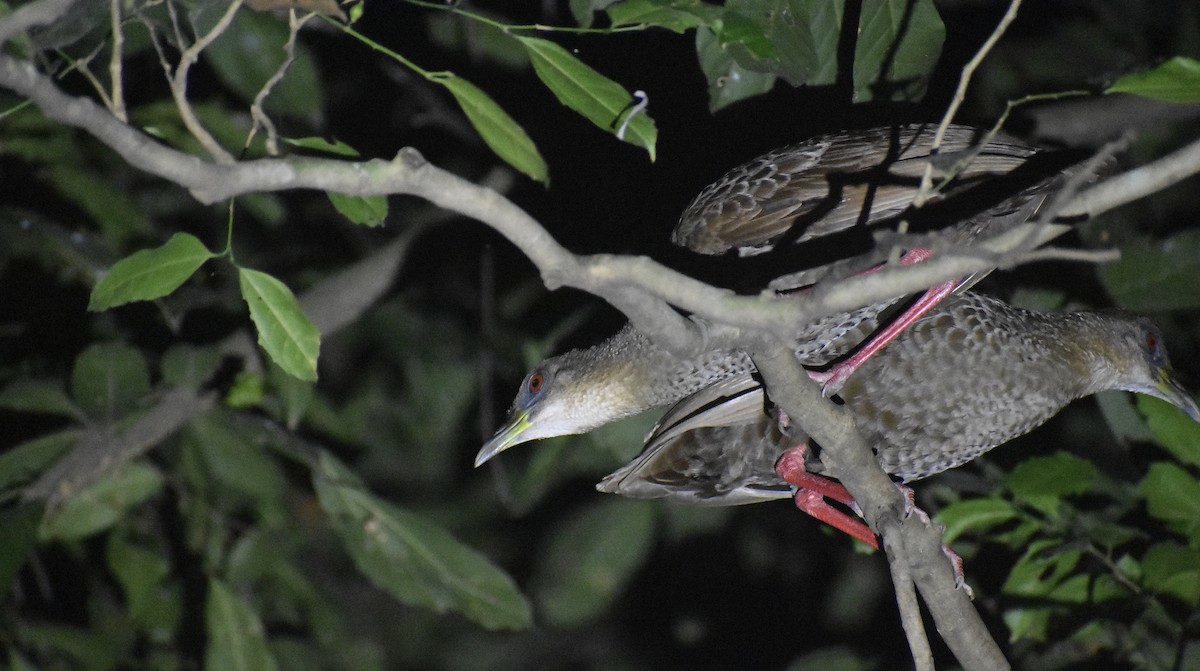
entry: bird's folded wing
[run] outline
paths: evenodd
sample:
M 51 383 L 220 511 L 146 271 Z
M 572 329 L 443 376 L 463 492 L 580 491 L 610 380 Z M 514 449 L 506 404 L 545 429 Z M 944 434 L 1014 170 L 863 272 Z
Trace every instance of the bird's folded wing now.
M 604 478 L 596 487 L 599 491 L 637 498 L 667 498 L 676 502 L 698 505 L 736 505 L 789 497 L 791 488 L 774 474 L 772 456 L 761 454 L 764 429 L 771 420 L 765 413 L 762 386 L 752 375 L 746 374 L 722 380 L 681 401 L 667 412 L 648 436 L 644 450 L 628 464 Z

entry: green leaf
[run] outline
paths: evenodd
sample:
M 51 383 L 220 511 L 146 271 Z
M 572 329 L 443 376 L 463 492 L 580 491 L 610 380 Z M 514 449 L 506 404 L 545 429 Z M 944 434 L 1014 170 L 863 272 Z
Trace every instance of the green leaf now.
M 661 0 L 626 0 L 606 8 L 612 27 L 643 25 L 664 28 L 680 34 L 690 29 L 705 25 L 705 21 L 701 14 L 705 5 L 696 5 L 689 7 L 675 7 Z
M 38 527 L 43 515 L 43 507 L 41 503 L 24 503 L 0 511 L 0 598 L 6 598 L 10 589 L 14 586 L 14 581 L 36 543 Z
M 1200 550 L 1189 548 L 1169 541 L 1151 546 L 1142 561 L 1142 582 L 1148 588 L 1156 592 L 1173 596 L 1194 607 L 1200 603 Z
M 1144 311 L 1161 311 L 1200 308 L 1200 292 L 1194 290 L 1200 283 L 1200 231 L 1188 230 L 1163 240 L 1136 238 L 1120 246 L 1121 257 L 1118 261 L 1099 266 L 1099 276 L 1107 290 L 1119 306 Z
M 204 666 L 205 671 L 273 671 L 277 666 L 268 646 L 262 622 L 254 610 L 237 596 L 222 582 L 216 578 L 210 578 L 205 613 L 205 623 L 208 640 Z
M 339 140 L 331 141 L 322 137 L 310 136 L 298 138 L 281 138 L 283 142 L 300 148 L 313 150 L 333 155 L 354 158 L 360 155 L 358 151 L 351 146 Z
M 1013 567 L 1002 588 L 1005 594 L 1026 598 L 1034 602 L 1060 602 L 1075 603 L 1087 595 L 1087 575 L 1074 572 L 1082 555 L 1081 550 L 1061 547 L 1058 540 L 1046 539 L 1031 543 L 1026 552 Z M 1004 612 L 1004 619 L 1010 630 L 1010 638 L 1014 641 L 1024 639 L 1045 640 L 1051 615 L 1058 607 L 1043 607 L 1015 608 Z
M 251 497 L 256 503 L 254 508 L 257 515 L 269 523 L 280 524 L 286 517 L 284 498 L 285 479 L 277 463 L 266 454 L 263 447 L 247 440 L 243 431 L 237 430 L 229 424 L 227 417 L 222 412 L 210 412 L 193 421 L 189 427 L 202 460 L 208 471 L 216 481 L 231 489 Z
M 1200 467 L 1200 424 L 1193 420 L 1177 407 L 1166 401 L 1146 395 L 1137 395 L 1137 407 L 1145 417 L 1148 425 L 1155 439 L 1181 462 Z
M 79 430 L 71 429 L 36 438 L 7 449 L 0 456 L 0 492 L 6 491 L 14 487 L 28 482 L 46 470 L 49 466 L 79 439 Z
M 742 67 L 722 47 L 716 35 L 710 29 L 702 28 L 696 32 L 696 47 L 699 62 L 708 82 L 709 104 L 710 111 L 715 112 L 722 108 L 740 100 L 767 92 L 772 88 L 777 78 L 775 74 L 754 72 Z
M 477 131 L 491 149 L 503 160 L 524 174 L 537 181 L 548 184 L 548 167 L 533 142 L 521 126 L 483 91 L 470 82 L 451 73 L 440 73 L 433 76 L 432 80 L 445 86 L 452 94 Z
M 169 638 L 181 614 L 179 594 L 170 588 L 167 579 L 170 574 L 170 563 L 164 552 L 139 546 L 121 537 L 118 532 L 109 536 L 106 552 L 107 565 L 121 587 L 130 617 L 144 629 L 153 630 L 156 637 Z
M 717 33 L 723 48 L 744 68 L 753 71 L 781 76 L 794 86 L 821 86 L 835 83 L 838 72 L 838 47 L 843 21 L 844 2 L 812 2 L 808 0 L 786 0 L 782 4 L 774 0 L 732 0 L 726 3 L 726 20 Z M 770 46 L 769 50 L 759 43 L 760 39 Z
M 531 625 L 531 611 L 528 603 L 510 578 L 481 555 L 458 541 L 445 530 L 429 520 L 380 500 L 364 490 L 353 474 L 329 454 L 322 454 L 320 471 L 313 475 L 319 500 L 358 568 L 376 585 L 406 603 L 429 608 L 440 613 L 455 609 L 488 629 L 523 629 Z
M 288 25 L 269 13 L 243 11 L 238 13 L 230 27 L 204 51 L 205 61 L 210 64 L 221 81 L 249 104 L 285 60 L 284 46 L 288 38 Z M 316 60 L 303 43 L 297 42 L 295 46 L 295 58 L 283 79 L 276 83 L 264 102 L 267 113 L 303 120 L 315 127 L 322 123 L 324 106 L 321 82 L 314 64 Z
M 854 65 L 854 102 L 859 103 L 875 100 L 917 101 L 922 97 L 939 58 L 945 35 L 944 25 L 932 0 L 864 0 L 861 11 Z
M 570 54 L 567 50 L 555 43 L 541 38 L 517 37 L 527 50 L 537 75 L 563 104 L 579 113 L 602 129 L 615 133 L 636 102 L 624 87 L 599 73 Z M 624 137 L 624 141 L 646 148 L 651 160 L 655 160 L 657 132 L 653 119 L 643 111 L 630 119 Z
M 16 380 L 0 391 L 0 407 L 17 412 L 30 413 L 39 413 L 68 416 L 78 419 L 82 418 L 82 413 L 69 398 L 59 381 L 55 380 L 24 379 Z
M 72 373 L 71 393 L 78 406 L 91 416 L 104 419 L 115 419 L 135 410 L 137 403 L 150 392 L 149 369 L 140 351 L 122 343 L 98 343 L 87 348 L 77 356 Z
M 1017 465 L 1005 479 L 1005 484 L 1017 501 L 1026 503 L 1049 514 L 1057 513 L 1061 497 L 1083 493 L 1093 485 L 1099 472 L 1092 463 L 1070 454 L 1061 452 L 1053 455 L 1033 457 Z
M 556 530 L 535 576 L 538 600 L 549 623 L 559 627 L 578 625 L 596 616 L 612 604 L 623 592 L 645 560 L 653 544 L 657 505 L 652 502 L 610 499 L 599 501 L 568 520 Z
M 81 539 L 110 528 L 130 510 L 136 507 L 158 491 L 164 479 L 155 468 L 140 462 L 130 462 L 120 467 L 71 497 L 59 508 L 50 512 L 44 520 L 40 532 L 41 540 L 72 540 Z
M 131 627 L 120 627 L 127 622 L 119 613 L 109 612 L 100 622 L 87 629 L 69 625 L 42 624 L 28 621 L 22 623 L 21 634 L 24 640 L 36 642 L 37 650 L 53 651 L 54 659 L 62 661 L 63 667 L 88 671 L 108 671 L 116 669 L 133 655 L 132 646 L 135 633 Z
M 251 318 L 255 324 L 259 343 L 275 362 L 288 373 L 303 380 L 316 380 L 316 366 L 321 334 L 303 312 L 293 294 L 282 282 L 263 272 L 239 267 L 239 276 L 241 293 L 249 308 Z
M 1148 98 L 1173 102 L 1200 102 L 1200 61 L 1182 56 L 1177 56 L 1152 69 L 1123 76 L 1106 89 L 1105 93 L 1126 93 Z
M 271 366 L 268 372 L 268 380 L 277 393 L 278 407 L 272 406 L 271 411 L 281 418 L 285 426 L 290 430 L 295 430 L 299 425 L 307 410 L 311 407 L 316 394 L 315 384 L 288 375 L 277 366 Z
M 1139 485 L 1139 489 L 1146 498 L 1148 510 L 1152 516 L 1170 523 L 1175 528 L 1190 537 L 1192 545 L 1200 545 L 1200 482 L 1177 464 L 1165 462 L 1156 462 L 1151 465 L 1145 477 Z
M 427 34 L 430 40 L 440 48 L 448 52 L 470 53 L 473 64 L 486 63 L 512 69 L 527 69 L 529 62 L 526 52 L 506 29 L 486 21 L 465 21 L 462 16 L 457 16 L 448 12 L 433 12 L 426 15 Z M 478 15 L 492 18 L 503 24 L 504 17 L 477 7 L 472 10 Z
M 38 667 L 33 665 L 16 650 L 10 647 L 8 651 L 8 667 L 10 671 L 39 671 Z
M 760 1 L 727 4 L 725 13 L 720 24 L 719 39 L 723 46 L 727 46 L 755 61 L 772 60 L 776 54 L 776 42 L 769 38 L 766 32 L 767 27 L 776 27 L 775 19 L 786 21 L 786 15 L 777 12 L 777 7 Z M 735 9 L 743 5 L 753 5 L 749 9 L 762 16 L 753 18 Z
M 1007 501 L 996 498 L 979 498 L 959 501 L 942 508 L 936 515 L 937 521 L 946 527 L 944 541 L 948 545 L 968 530 L 984 530 L 1011 520 L 1018 515 L 1017 510 Z
M 236 374 L 224 400 L 226 404 L 235 409 L 248 409 L 262 404 L 265 398 L 266 385 L 264 376 L 260 373 L 245 371 L 241 371 Z
M 171 346 L 164 354 L 160 364 L 164 382 L 174 387 L 182 387 L 198 391 L 215 373 L 221 361 L 221 352 L 213 346 L 199 347 L 184 343 Z
M 72 166 L 61 161 L 50 169 L 49 176 L 60 193 L 86 213 L 103 231 L 105 239 L 116 245 L 121 245 L 134 235 L 150 235 L 153 229 L 143 207 L 132 201 L 126 193 L 101 177 L 84 168 Z
M 100 311 L 134 301 L 155 299 L 169 294 L 179 287 L 206 261 L 214 256 L 197 238 L 185 233 L 176 233 L 163 245 L 155 249 L 139 251 L 119 261 L 101 278 L 92 291 L 88 307 L 92 311 Z
M 327 192 L 327 196 L 338 211 L 353 223 L 373 227 L 379 226 L 383 224 L 388 213 L 388 200 L 386 196 L 355 196 L 334 192 Z
M 569 6 L 573 17 L 579 25 L 586 28 L 592 25 L 592 16 L 594 12 L 604 10 L 605 8 L 618 2 L 618 0 L 569 0 Z

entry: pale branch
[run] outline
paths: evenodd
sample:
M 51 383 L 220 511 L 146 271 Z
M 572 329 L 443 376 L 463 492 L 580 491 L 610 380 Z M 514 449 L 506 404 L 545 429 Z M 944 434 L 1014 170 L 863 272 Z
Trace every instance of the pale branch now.
M 186 128 L 217 163 L 224 164 L 233 164 L 236 160 L 211 135 L 196 116 L 187 95 L 188 85 L 188 77 L 191 68 L 198 60 L 201 53 L 230 26 L 243 0 L 233 0 L 222 16 L 209 32 L 198 38 L 181 53 L 170 87 L 177 109 Z
M 27 500 L 43 500 L 53 508 L 115 469 L 144 454 L 215 406 L 218 396 L 216 391 L 177 388 L 162 395 L 150 409 L 130 426 L 119 430 L 108 424 L 93 426 L 84 431 L 69 452 L 23 491 L 22 496 Z M 302 308 L 324 335 L 332 334 L 360 318 L 388 289 L 408 255 L 411 244 L 422 228 L 413 226 L 407 229 L 387 244 L 361 260 L 325 278 L 298 297 Z M 217 347 L 222 354 L 241 358 L 249 370 L 259 369 L 258 352 L 247 331 L 237 331 L 220 342 Z
M 267 153 L 272 156 L 279 155 L 277 131 L 274 124 L 265 112 L 263 106 L 266 98 L 290 69 L 295 60 L 295 44 L 300 30 L 307 21 L 316 14 L 307 12 L 302 18 L 297 16 L 295 8 L 289 8 L 288 13 L 289 34 L 283 48 L 285 58 L 256 94 L 250 109 L 253 125 L 243 146 L 249 147 L 260 127 L 266 132 L 265 144 Z
M 102 475 L 141 455 L 204 413 L 215 404 L 218 394 L 211 391 L 202 392 L 181 387 L 169 391 L 161 401 L 131 425 L 121 431 L 110 425 L 93 426 L 84 431 L 72 450 L 57 461 L 24 490 L 22 495 L 25 500 L 44 500 L 49 508 L 56 507 L 92 483 Z
M 426 163 L 414 150 L 404 150 L 392 161 L 353 162 L 299 157 L 246 161 L 227 166 L 211 163 L 165 146 L 118 120 L 91 100 L 67 96 L 28 62 L 0 56 L 0 84 L 31 98 L 48 117 L 86 131 L 117 152 L 133 166 L 186 187 L 202 202 L 210 203 L 250 192 L 310 188 L 360 195 L 403 193 L 420 196 L 439 206 L 482 221 L 505 236 L 535 263 L 549 287 L 574 286 L 602 294 L 605 286 L 642 284 L 678 307 L 712 320 L 724 319 L 783 332 L 824 315 L 840 312 L 919 290 L 940 281 L 1004 264 L 995 262 L 1017 242 L 1006 235 L 978 245 L 986 253 L 978 259 L 952 252 L 916 265 L 855 278 L 784 299 L 739 296 L 698 283 L 647 259 L 623 259 L 603 256 L 580 259 L 557 244 L 537 221 L 503 197 Z M 1107 208 L 1122 201 L 1109 182 L 1104 182 Z M 1200 168 L 1200 151 L 1190 156 L 1194 171 Z M 1152 164 L 1135 171 L 1154 169 Z
M 822 445 L 822 461 L 841 481 L 858 504 L 867 522 L 880 536 L 889 561 L 902 562 L 903 566 L 893 569 L 911 577 L 923 596 L 939 632 L 963 668 L 969 671 L 1007 669 L 1009 665 L 974 608 L 965 590 L 957 589 L 952 566 L 942 550 L 942 530 L 921 520 L 919 515 L 904 516 L 905 504 L 899 490 L 878 465 L 870 448 L 858 432 L 849 409 L 828 402 L 792 353 L 791 344 L 778 339 L 758 338 L 749 351 L 768 388 L 772 390 L 771 399 L 810 436 Z
M 698 282 L 647 259 L 608 257 L 576 257 L 560 246 L 537 221 L 504 197 L 428 164 L 415 150 L 402 150 L 395 160 L 358 163 L 327 159 L 303 158 L 265 159 L 220 166 L 167 147 L 116 119 L 89 99 L 69 97 L 28 63 L 0 55 L 0 84 L 28 96 L 51 118 L 86 131 L 120 154 L 129 164 L 184 186 L 206 204 L 250 192 L 310 188 L 360 195 L 402 193 L 420 196 L 439 206 L 479 220 L 499 231 L 534 262 L 549 287 L 576 286 L 609 299 L 607 287 L 639 286 L 673 304 L 707 319 L 767 328 L 780 335 L 820 317 L 918 291 L 937 282 L 1016 262 L 1003 256 L 1027 239 L 1030 228 L 1019 228 L 974 247 L 980 254 L 961 254 L 956 249 L 924 263 L 823 285 L 803 294 L 781 298 L 739 296 Z M 641 317 L 631 314 L 641 324 L 653 322 L 665 312 L 661 305 Z M 1065 228 L 1047 228 L 1039 244 Z M 1119 192 L 1106 182 L 1103 189 L 1111 196 Z M 1105 207 L 1113 207 L 1120 199 L 1109 197 Z M 1193 168 L 1200 165 L 1200 155 L 1192 155 Z
M 968 86 L 976 70 L 1015 18 L 1022 0 L 1011 0 L 1007 11 L 982 45 L 963 67 L 955 93 L 945 112 L 936 130 L 932 145 L 935 152 L 940 148 L 946 131 L 956 115 L 958 109 L 964 100 Z M 913 201 L 916 207 L 922 207 L 933 190 L 933 163 L 929 162 L 925 168 L 918 192 Z M 982 148 L 995 133 L 994 128 L 979 144 Z
M 904 520 L 902 498 L 870 453 L 847 411 L 826 401 L 795 360 L 788 337 L 795 327 L 825 316 L 920 290 L 943 280 L 1018 262 L 1032 248 L 1061 233 L 1065 226 L 1028 224 L 962 250 L 948 249 L 928 262 L 815 286 L 811 291 L 781 298 L 769 295 L 741 296 L 697 282 L 648 259 L 601 255 L 583 258 L 567 251 L 534 219 L 504 196 L 430 165 L 413 149 L 402 149 L 393 161 L 350 162 L 308 158 L 267 159 L 223 164 L 218 151 L 214 163 L 168 148 L 119 120 L 89 99 L 69 97 L 29 62 L 0 55 L 0 85 L 30 98 L 48 118 L 82 129 L 119 154 L 128 164 L 188 189 L 201 202 L 210 203 L 249 193 L 307 188 L 359 195 L 407 194 L 419 196 L 440 207 L 479 220 L 505 236 L 535 264 L 548 287 L 573 286 L 595 293 L 622 309 L 638 325 L 676 352 L 736 342 L 752 351 L 776 402 L 824 447 L 823 458 L 860 504 L 867 522 L 880 533 L 890 560 L 905 563 L 894 570 L 911 577 L 925 598 L 938 629 L 964 668 L 1006 668 L 1005 661 L 963 592 L 955 589 L 952 569 L 941 552 L 939 531 L 914 519 Z M 1171 167 L 1160 169 L 1153 163 L 1077 196 L 1093 214 L 1150 193 L 1147 182 L 1161 187 L 1200 170 L 1200 145 L 1193 150 L 1176 152 L 1164 160 Z M 71 6 L 71 0 L 38 0 L 23 6 L 0 23 L 0 42 L 23 30 L 53 21 Z M 670 305 L 705 318 L 688 323 Z M 746 332 L 731 325 L 760 329 Z
M 914 582 L 909 572 L 907 563 L 902 561 L 893 561 L 889 556 L 889 566 L 902 625 L 913 658 L 916 671 L 932 671 L 936 668 L 921 614 Z
M 70 8 L 77 0 L 38 0 L 21 6 L 6 17 L 0 21 L 0 45 L 4 44 L 17 34 L 25 32 L 35 28 L 49 25 L 62 18 Z
M 1068 209 L 1093 216 L 1153 194 L 1200 172 L 1200 140 L 1196 140 L 1152 162 L 1108 179 L 1098 186 L 1082 192 L 1074 199 Z
M 113 114 L 117 119 L 124 123 L 128 121 L 122 81 L 124 33 L 122 28 L 121 5 L 121 0 L 110 0 L 110 13 L 112 37 L 112 44 L 109 69 L 111 92 L 109 97 Z

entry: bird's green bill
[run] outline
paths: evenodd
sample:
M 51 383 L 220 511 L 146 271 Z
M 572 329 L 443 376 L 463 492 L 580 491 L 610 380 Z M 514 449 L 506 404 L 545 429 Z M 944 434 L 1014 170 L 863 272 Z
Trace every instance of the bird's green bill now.
M 1153 394 L 1179 408 L 1195 421 L 1200 422 L 1200 409 L 1185 388 L 1171 376 L 1170 371 L 1163 367 L 1158 370 L 1158 382 L 1155 388 L 1158 393 Z
M 531 425 L 528 410 L 514 410 L 508 422 L 498 430 L 494 436 L 486 443 L 477 454 L 474 463 L 475 467 L 480 466 L 501 452 L 523 441 L 519 438 Z

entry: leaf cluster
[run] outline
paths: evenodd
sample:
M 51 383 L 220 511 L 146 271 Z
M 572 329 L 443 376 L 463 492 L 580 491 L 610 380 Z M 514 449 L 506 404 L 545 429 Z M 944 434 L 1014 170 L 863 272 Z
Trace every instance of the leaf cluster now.
M 641 417 L 580 437 L 545 441 L 491 472 L 469 471 L 470 455 L 494 423 L 496 377 L 505 395 L 526 366 L 557 350 L 591 319 L 571 302 L 555 304 L 519 261 L 503 257 L 492 313 L 474 276 L 488 244 L 448 230 L 444 215 L 407 200 L 319 193 L 252 194 L 220 208 L 200 206 L 184 191 L 135 171 L 102 145 L 7 97 L 0 146 L 7 195 L 0 207 L 0 304 L 15 306 L 2 320 L 0 495 L 0 632 L 10 668 L 297 669 L 342 668 L 731 668 L 742 662 L 869 668 L 885 654 L 904 654 L 877 558 L 856 555 L 783 504 L 730 512 L 599 498 L 588 485 L 633 454 L 654 417 Z M 422 102 L 432 121 L 405 114 L 406 134 L 451 127 L 471 140 L 445 141 L 448 166 L 483 179 L 498 162 L 543 185 L 580 158 L 574 151 L 545 156 L 531 137 L 570 114 L 656 160 L 660 133 L 680 129 L 653 89 L 644 109 L 624 79 L 588 62 L 609 40 L 625 32 L 694 40 L 695 60 L 678 71 L 703 75 L 710 111 L 731 110 L 774 89 L 840 87 L 848 104 L 919 101 L 933 84 L 946 35 L 943 13 L 929 0 L 844 3 L 750 0 L 574 0 L 572 26 L 520 21 L 514 8 L 413 2 L 403 10 L 429 44 L 401 30 L 403 21 L 372 25 L 374 6 L 353 5 L 346 25 L 323 3 L 281 3 L 288 12 L 239 11 L 202 53 L 187 95 L 193 123 L 171 93 L 181 54 L 220 24 L 227 2 L 124 2 L 121 53 L 101 5 L 8 46 L 111 108 L 124 97 L 129 123 L 169 146 L 209 159 L 199 128 L 238 160 L 302 153 L 355 159 L 378 149 L 337 140 L 361 130 L 330 111 L 375 105 L 382 96 Z M 1065 668 L 1095 654 L 1148 669 L 1195 665 L 1200 549 L 1200 435 L 1172 408 L 1144 399 L 1106 407 L 1108 422 L 1138 445 L 1125 472 L 1047 451 L 982 481 L 978 495 L 940 493 L 940 515 L 991 615 L 1008 626 L 1017 659 Z M 1147 213 L 1124 213 L 1082 230 L 1086 239 L 1121 245 L 1123 259 L 1084 279 L 1015 294 L 1056 304 L 1086 296 L 1165 319 L 1173 350 L 1196 351 L 1199 265 L 1192 195 L 1175 193 Z M 1108 90 L 1193 103 L 1200 96 L 1194 60 L 1176 59 L 1119 80 Z M 493 84 L 515 69 L 533 106 L 508 111 Z M 332 17 L 321 30 L 300 31 L 293 22 L 308 8 Z M 557 194 L 521 185 L 512 192 L 530 204 Z M 861 640 L 867 627 L 889 628 L 875 646 Z M 388 115 L 380 113 L 372 136 L 388 138 Z M 729 650 L 730 631 L 746 645 Z

